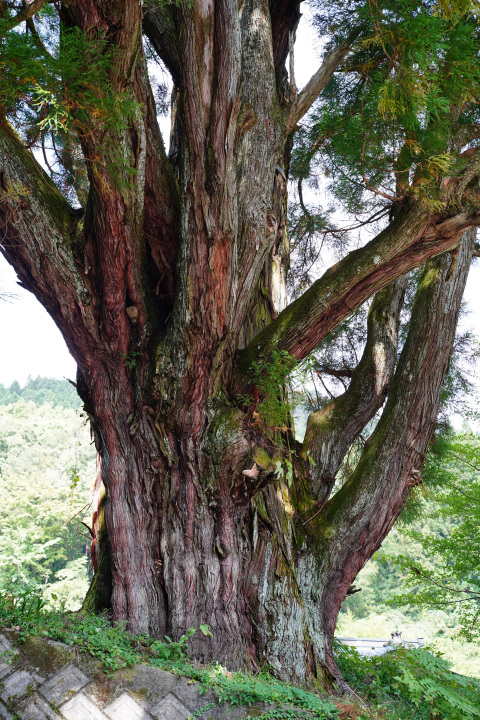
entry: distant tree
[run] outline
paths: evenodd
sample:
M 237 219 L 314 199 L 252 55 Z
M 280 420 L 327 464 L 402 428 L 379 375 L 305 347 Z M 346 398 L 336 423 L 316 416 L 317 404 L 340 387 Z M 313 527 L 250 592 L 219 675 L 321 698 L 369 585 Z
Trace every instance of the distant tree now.
M 9 392 L 10 396 L 13 400 L 15 403 L 21 396 L 21 389 L 19 384 L 17 380 L 13 381 L 9 389 Z
M 41 405 L 48 402 L 54 407 L 58 407 L 75 409 L 79 407 L 81 402 L 75 389 L 71 383 L 65 380 L 38 377 L 33 380 L 30 376 L 22 389 L 16 380 L 7 388 L 0 384 L 0 405 L 4 405 L 17 402 L 21 397 L 27 402 L 31 401 L 37 405 Z
M 330 1 L 320 7 L 315 18 L 326 52 L 307 86 L 298 93 L 292 63 L 300 3 L 288 0 L 196 0 L 185 2 L 72 0 L 61 4 L 1 0 L 0 222 L 3 254 L 57 323 L 78 366 L 78 389 L 91 420 L 99 457 L 93 552 L 96 573 L 85 607 L 109 608 L 134 631 L 180 636 L 190 627 L 210 623 L 213 636 L 192 638 L 194 656 L 239 666 L 269 664 L 279 675 L 324 683 L 340 678 L 331 650 L 336 617 L 353 579 L 387 534 L 420 477 L 420 470 L 434 427 L 479 220 L 479 33 L 476 2 Z M 344 244 L 342 259 L 286 306 L 285 278 L 289 262 L 286 202 L 290 166 L 297 183 L 300 204 L 293 230 L 301 258 L 303 238 L 314 243 L 326 229 L 300 196 L 305 179 L 321 165 L 334 178 L 338 196 L 353 211 L 370 209 L 384 224 L 370 242 L 348 254 Z M 310 417 L 303 446 L 295 443 L 284 389 L 288 373 L 373 294 L 362 357 L 351 369 L 347 389 Z M 144 37 L 151 53 L 164 64 L 173 81 L 171 149 L 165 152 L 145 56 Z M 398 328 L 407 272 L 422 265 L 408 332 L 397 363 Z M 334 485 L 346 453 L 385 402 L 383 413 L 346 484 Z M 42 150 L 46 173 L 32 154 Z M 300 131 L 299 143 L 292 159 L 293 136 Z M 312 122 L 304 119 L 318 99 Z
M 436 532 L 406 529 L 404 533 L 407 538 L 421 544 L 426 556 L 433 560 L 435 568 L 409 553 L 392 557 L 394 562 L 408 572 L 404 588 L 415 587 L 413 592 L 400 593 L 394 598 L 395 602 L 434 607 L 442 609 L 458 608 L 462 634 L 469 639 L 478 639 L 480 633 L 480 438 L 472 433 L 456 435 L 451 432 L 439 435 L 427 458 L 424 474 L 430 497 L 429 509 L 440 528 Z
M 50 405 L 27 403 L 23 399 L 0 407 L 0 492 L 2 499 L 2 515 L 0 521 L 0 589 L 19 593 L 29 588 L 56 595 L 67 602 L 67 607 L 79 606 L 88 586 L 87 565 L 87 549 L 90 543 L 89 533 L 82 520 L 89 522 L 91 494 L 95 473 L 95 462 L 88 431 L 82 418 L 72 409 L 53 409 Z

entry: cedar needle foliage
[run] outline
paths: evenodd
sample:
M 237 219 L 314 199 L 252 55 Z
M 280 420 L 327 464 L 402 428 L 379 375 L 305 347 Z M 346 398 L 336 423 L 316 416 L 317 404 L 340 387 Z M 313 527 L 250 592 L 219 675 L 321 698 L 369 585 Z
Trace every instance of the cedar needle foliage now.
M 322 176 L 331 194 L 350 213 L 376 213 L 372 221 L 377 221 L 382 209 L 392 214 L 407 201 L 416 201 L 432 212 L 440 212 L 456 200 L 443 193 L 442 179 L 460 176 L 465 167 L 465 158 L 462 154 L 480 118 L 477 95 L 480 78 L 478 16 L 478 2 L 443 3 L 433 2 L 418 3 L 411 0 L 378 2 L 372 0 L 366 4 L 334 2 L 316 14 L 315 23 L 321 35 L 331 36 L 333 45 L 340 40 L 345 27 L 361 28 L 353 50 L 322 94 L 309 118 L 299 130 L 290 173 L 298 183 L 316 184 Z M 315 233 L 322 243 L 329 222 L 319 213 L 304 207 L 303 219 L 297 217 L 293 223 L 294 243 Z
M 8 27 L 8 18 L 0 21 L 0 72 L 2 76 L 0 91 L 0 106 L 15 123 L 30 147 L 44 145 L 46 137 L 50 137 L 54 149 L 60 150 L 74 138 L 84 146 L 87 161 L 91 163 L 95 173 L 104 170 L 119 183 L 127 183 L 134 172 L 129 159 L 121 156 L 117 140 L 140 109 L 128 90 L 115 90 L 111 82 L 111 72 L 119 58 L 119 51 L 114 49 L 101 31 L 93 28 L 87 32 L 74 28 L 60 30 L 58 22 L 47 5 L 40 15 L 38 27 L 42 36 L 21 32 L 18 28 L 3 34 L 1 26 Z M 102 139 L 101 155 L 88 156 L 88 139 Z

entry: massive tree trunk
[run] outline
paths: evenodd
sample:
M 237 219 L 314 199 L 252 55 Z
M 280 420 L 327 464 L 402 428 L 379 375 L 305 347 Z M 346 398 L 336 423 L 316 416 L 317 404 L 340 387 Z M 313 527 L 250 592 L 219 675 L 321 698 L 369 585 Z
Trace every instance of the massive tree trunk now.
M 89 608 L 112 607 L 115 619 L 127 620 L 133 632 L 176 636 L 207 622 L 213 638 L 196 635 L 190 644 L 194 657 L 238 667 L 269 665 L 282 677 L 326 683 L 339 677 L 331 652 L 336 616 L 351 582 L 391 528 L 417 475 L 432 432 L 473 245 L 470 232 L 456 249 L 465 230 L 480 223 L 474 208 L 435 215 L 412 199 L 380 235 L 331 269 L 297 301 L 285 309 L 284 279 L 289 255 L 285 224 L 286 182 L 292 131 L 348 51 L 348 41 L 330 52 L 302 94 L 283 80 L 289 37 L 298 20 L 298 4 L 260 0 L 195 2 L 194 6 L 146 3 L 144 29 L 174 78 L 174 146 L 167 157 L 158 127 L 140 39 L 143 7 L 135 0 L 106 3 L 78 0 L 61 9 L 63 28 L 98 29 L 118 51 L 109 76 L 113 88 L 130 94 L 137 108 L 124 134 L 95 124 L 79 138 L 88 169 L 89 195 L 85 210 L 72 209 L 3 118 L 0 125 L 2 250 L 22 280 L 53 316 L 78 364 L 78 389 L 92 422 L 99 459 L 93 553 L 96 574 L 86 602 Z M 365 354 L 345 395 L 311 418 L 303 449 L 296 444 L 289 428 L 273 428 L 255 412 L 265 386 L 258 372 L 262 360 L 266 375 L 282 374 L 270 364 L 280 349 L 300 361 L 360 304 L 380 289 L 371 309 Z M 420 283 L 410 333 L 395 374 L 397 324 L 405 273 L 433 256 Z M 388 404 L 351 480 L 332 496 L 333 482 L 347 449 L 382 404 L 388 391 Z M 116 176 L 101 159 L 106 136 L 118 147 L 134 179 L 120 166 Z

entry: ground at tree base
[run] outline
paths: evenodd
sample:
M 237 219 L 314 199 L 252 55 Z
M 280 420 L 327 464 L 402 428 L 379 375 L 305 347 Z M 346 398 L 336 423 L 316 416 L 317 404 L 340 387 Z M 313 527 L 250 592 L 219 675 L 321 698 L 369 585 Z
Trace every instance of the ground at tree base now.
M 31 637 L 17 645 L 15 632 L 6 631 L 0 635 L 0 720 L 131 720 L 187 720 L 193 717 L 203 720 L 240 720 L 260 717 L 272 710 L 272 705 L 257 703 L 253 705 L 233 707 L 227 703 L 219 704 L 212 690 L 200 695 L 200 684 L 188 678 L 141 664 L 107 675 L 96 659 L 64 644 L 45 638 Z

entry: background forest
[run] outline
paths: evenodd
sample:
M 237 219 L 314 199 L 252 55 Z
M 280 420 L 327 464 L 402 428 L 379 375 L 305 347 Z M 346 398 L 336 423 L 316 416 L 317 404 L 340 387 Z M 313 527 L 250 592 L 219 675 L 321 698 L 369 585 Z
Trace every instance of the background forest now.
M 75 389 L 66 381 L 39 378 L 28 381 L 23 389 L 16 381 L 9 388 L 0 385 L 0 489 L 2 500 L 0 524 L 0 589 L 21 593 L 28 589 L 41 591 L 49 606 L 74 610 L 79 607 L 88 587 L 90 575 L 89 555 L 90 539 L 88 528 L 91 516 L 90 502 L 95 470 L 95 455 L 86 418 L 81 411 Z M 361 572 L 354 585 L 362 590 L 349 596 L 344 604 L 337 627 L 337 636 L 388 638 L 394 630 L 402 631 L 404 640 L 422 636 L 452 662 L 454 671 L 480 678 L 480 650 L 478 639 L 459 636 L 459 628 L 475 630 L 475 618 L 462 615 L 460 604 L 442 605 L 445 600 L 434 586 L 432 595 L 440 604 L 435 609 L 430 606 L 429 585 L 419 581 L 418 570 L 439 579 L 442 572 L 442 560 L 427 543 L 451 537 L 460 524 L 459 517 L 449 505 L 449 484 L 461 479 L 463 489 L 479 481 L 474 464 L 480 443 L 475 437 L 465 462 L 459 461 L 459 451 L 451 437 L 438 440 L 430 454 L 424 474 L 425 486 L 408 508 L 377 554 Z M 478 547 L 473 533 L 465 553 L 469 567 L 477 567 Z M 409 581 L 411 594 L 404 595 Z
M 22 390 L 16 381 L 8 389 L 0 385 L 0 491 L 2 499 L 2 511 L 0 521 L 0 587 L 18 593 L 31 589 L 41 589 L 51 604 L 69 609 L 78 609 L 88 587 L 88 564 L 89 532 L 82 522 L 91 520 L 91 495 L 95 469 L 95 454 L 90 443 L 90 432 L 79 409 L 79 400 L 75 390 L 68 382 L 38 378 L 27 383 Z

